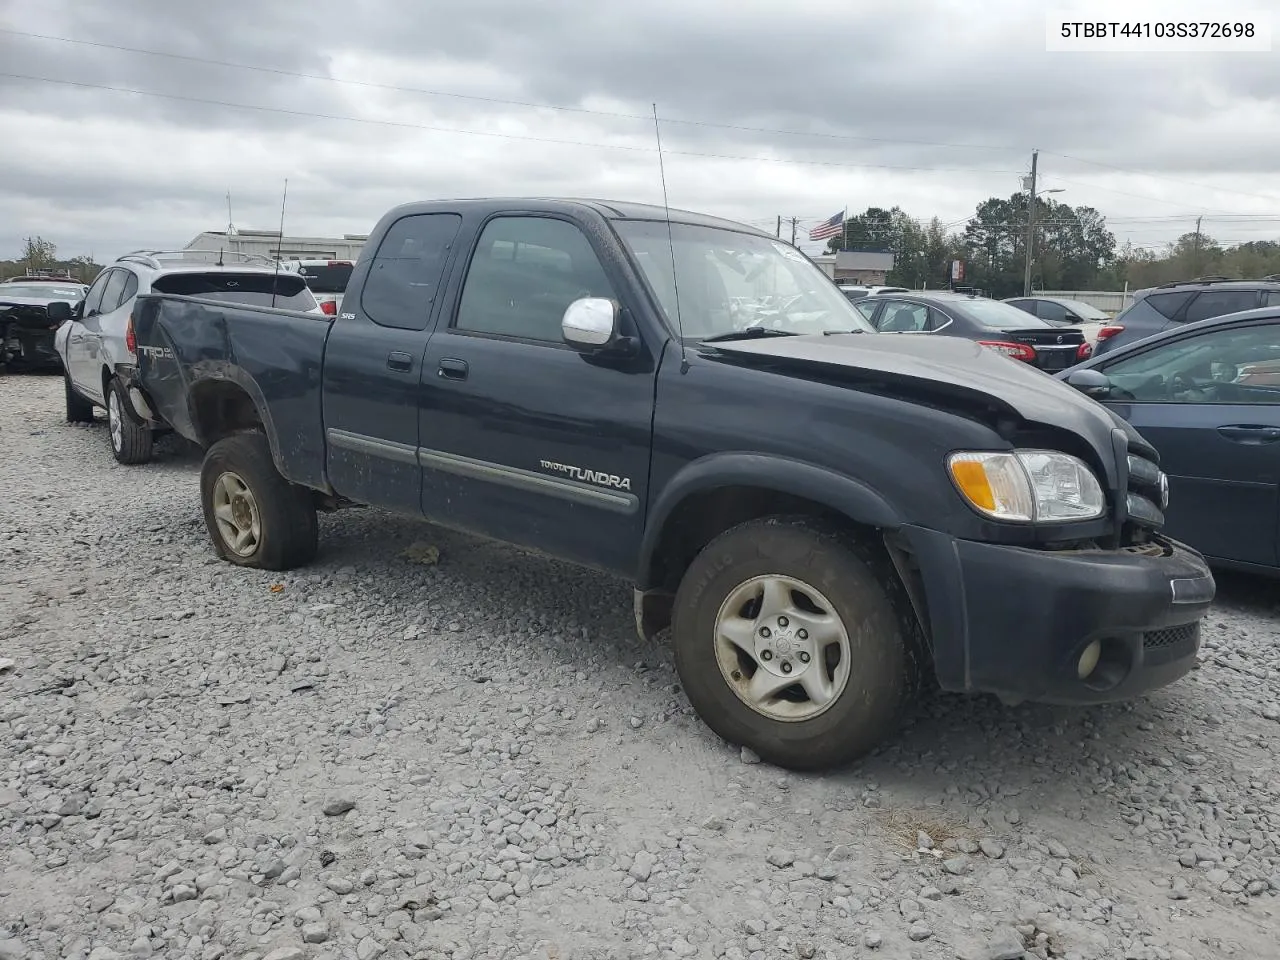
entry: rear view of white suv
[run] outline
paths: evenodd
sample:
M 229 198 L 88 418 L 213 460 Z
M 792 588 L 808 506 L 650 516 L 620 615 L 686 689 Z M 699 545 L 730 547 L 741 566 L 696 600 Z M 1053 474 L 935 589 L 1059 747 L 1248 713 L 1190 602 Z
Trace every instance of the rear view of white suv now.
M 130 377 L 138 362 L 132 324 L 132 311 L 137 295 L 168 294 L 318 313 L 323 311 L 301 276 L 284 270 L 264 257 L 192 251 L 138 251 L 121 257 L 101 273 L 56 333 L 55 348 L 63 364 L 66 395 L 66 415 L 68 422 L 92 422 L 95 406 L 106 409 L 112 451 L 118 463 L 141 464 L 151 459 L 154 431 L 137 411 L 144 407 L 142 398 L 129 388 Z M 226 264 L 234 256 L 239 262 Z

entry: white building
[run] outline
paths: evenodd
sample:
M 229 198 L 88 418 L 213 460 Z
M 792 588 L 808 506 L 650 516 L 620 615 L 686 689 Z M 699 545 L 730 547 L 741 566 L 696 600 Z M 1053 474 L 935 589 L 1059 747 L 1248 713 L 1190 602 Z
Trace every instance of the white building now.
M 247 230 L 207 231 L 200 234 L 185 246 L 186 250 L 252 254 L 274 259 L 311 259 L 356 260 L 369 236 L 348 234 L 341 238 L 282 237 L 278 231 Z

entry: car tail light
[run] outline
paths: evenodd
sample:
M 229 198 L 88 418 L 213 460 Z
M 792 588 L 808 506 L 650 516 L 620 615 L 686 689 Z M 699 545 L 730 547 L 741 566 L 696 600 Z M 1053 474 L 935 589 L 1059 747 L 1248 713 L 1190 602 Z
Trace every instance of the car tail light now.
M 1086 341 L 1079 346 L 1076 357 L 1078 361 L 1088 360 L 1092 355 L 1093 349 L 1092 345 Z
M 336 315 L 337 311 L 337 305 L 335 301 L 324 301 L 320 303 L 321 311 L 327 315 Z
M 1125 327 L 1118 325 L 1105 325 L 1098 330 L 1097 339 L 1101 341 L 1109 339 L 1123 332 Z
M 981 340 L 977 342 L 1008 357 L 1026 362 L 1034 362 L 1037 353 L 1031 346 L 1014 342 Z
M 133 318 L 131 313 L 128 318 L 126 326 L 125 341 L 128 352 L 136 354 L 137 346 L 137 341 L 133 323 Z

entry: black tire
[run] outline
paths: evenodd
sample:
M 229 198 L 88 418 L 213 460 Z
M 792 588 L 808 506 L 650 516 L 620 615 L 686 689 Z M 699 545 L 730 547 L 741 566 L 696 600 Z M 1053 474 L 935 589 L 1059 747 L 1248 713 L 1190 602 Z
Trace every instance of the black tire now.
M 74 390 L 68 373 L 64 372 L 64 381 L 66 412 L 66 420 L 70 423 L 90 423 L 94 421 L 94 408 L 92 403 L 81 396 Z
M 841 767 L 871 750 L 896 729 L 904 707 L 916 693 L 923 651 L 918 624 L 904 589 L 886 555 L 849 537 L 824 528 L 807 518 L 770 517 L 744 523 L 717 537 L 692 561 L 677 591 L 671 630 L 677 670 L 692 705 L 706 724 L 728 742 L 750 748 L 765 761 L 794 771 Z M 812 586 L 824 596 L 844 626 L 851 654 L 848 683 L 824 711 L 807 719 L 779 720 L 760 713 L 738 696 L 716 659 L 716 623 L 721 607 L 741 584 L 765 575 L 791 578 Z
M 107 405 L 108 437 L 114 457 L 120 464 L 133 465 L 148 463 L 152 458 L 154 438 L 150 427 L 134 418 L 124 385 L 118 379 L 112 378 L 107 385 L 106 397 Z
M 315 557 L 318 547 L 318 527 L 316 509 L 310 492 L 286 480 L 276 469 L 266 437 L 259 431 L 229 436 L 213 444 L 205 454 L 200 479 L 202 505 L 207 528 L 219 557 L 235 565 L 270 570 L 286 570 L 307 564 Z M 249 492 L 257 514 L 260 533 L 251 549 L 240 554 L 224 535 L 215 511 L 215 489 L 224 474 L 239 480 Z

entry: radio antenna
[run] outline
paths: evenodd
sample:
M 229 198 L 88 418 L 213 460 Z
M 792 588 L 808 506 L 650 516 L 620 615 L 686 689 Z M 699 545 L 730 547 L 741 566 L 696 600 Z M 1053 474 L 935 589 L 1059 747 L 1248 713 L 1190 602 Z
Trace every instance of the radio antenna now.
M 287 202 L 287 187 L 288 181 L 285 177 L 280 220 L 272 288 L 272 298 L 271 307 L 275 308 L 278 288 L 278 278 L 282 253 L 285 217 L 285 210 Z
M 664 213 L 667 229 L 672 270 L 672 281 L 677 331 L 680 343 L 681 373 L 687 373 L 689 366 L 686 353 L 678 288 L 678 283 L 673 235 L 660 134 L 660 127 L 656 103 L 653 103 L 653 113 L 664 205 Z

